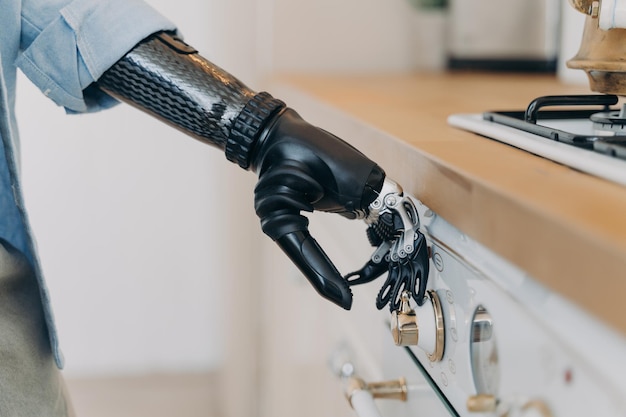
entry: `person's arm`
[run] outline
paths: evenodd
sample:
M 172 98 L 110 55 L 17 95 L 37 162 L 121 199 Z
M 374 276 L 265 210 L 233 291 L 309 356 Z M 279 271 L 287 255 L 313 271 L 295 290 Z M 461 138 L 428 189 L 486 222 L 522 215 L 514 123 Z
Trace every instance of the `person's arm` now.
M 21 0 L 21 13 L 19 55 L 15 64 L 48 98 L 72 113 L 95 111 L 110 107 L 118 102 L 96 89 L 87 88 L 93 83 L 122 56 L 143 39 L 153 33 L 163 30 L 175 31 L 175 25 L 142 0 Z
M 171 33 L 159 32 L 141 41 L 97 80 L 96 86 L 116 98 L 142 109 L 195 138 L 223 150 L 228 160 L 254 172 L 260 177 L 255 192 L 255 207 L 264 232 L 275 241 L 299 268 L 322 296 L 347 309 L 351 308 L 352 296 L 348 284 L 308 231 L 308 221 L 300 211 L 321 210 L 340 214 L 350 218 L 363 217 L 383 186 L 385 173 L 379 166 L 353 147 L 335 136 L 304 121 L 295 111 L 265 92 L 254 92 L 228 73 L 202 57 L 198 52 Z

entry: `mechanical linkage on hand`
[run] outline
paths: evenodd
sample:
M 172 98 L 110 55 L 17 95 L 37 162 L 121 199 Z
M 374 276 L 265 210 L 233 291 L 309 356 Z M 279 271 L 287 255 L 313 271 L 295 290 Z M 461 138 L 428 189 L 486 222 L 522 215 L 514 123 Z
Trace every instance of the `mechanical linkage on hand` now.
M 408 270 L 428 273 L 423 271 L 421 245 L 426 246 L 419 238 L 417 213 L 405 210 L 409 206 L 405 201 L 396 207 L 386 200 L 379 203 L 386 174 L 380 167 L 353 147 L 335 136 L 306 122 L 293 110 L 266 92 L 256 93 L 231 75 L 200 56 L 197 51 L 171 33 L 159 32 L 142 41 L 102 75 L 95 86 L 108 94 L 151 114 L 189 135 L 224 151 L 228 160 L 255 172 L 260 177 L 255 190 L 255 206 L 263 231 L 274 240 L 298 267 L 321 295 L 346 309 L 351 308 L 352 294 L 348 284 L 322 249 L 308 232 L 308 220 L 300 212 L 318 210 L 336 213 L 349 218 L 363 218 L 370 222 L 373 233 L 381 240 L 381 262 L 371 264 L 378 271 L 386 261 L 389 267 L 388 292 L 379 296 L 379 304 L 396 297 L 396 283 L 400 281 L 402 288 L 411 289 L 413 285 Z M 375 274 L 362 273 L 363 279 L 371 280 Z
M 365 221 L 369 224 L 367 235 L 371 245 L 377 247 L 370 259 L 360 270 L 347 274 L 345 278 L 351 286 L 367 283 L 388 272 L 387 278 L 376 299 L 376 307 L 381 310 L 385 305 L 389 305 L 391 311 L 397 310 L 400 305 L 401 294 L 405 291 L 409 291 L 419 306 L 423 304 L 429 272 L 429 252 L 425 237 L 419 230 L 420 225 L 418 213 L 413 200 L 409 197 L 404 195 L 402 188 L 392 180 L 386 179 L 379 195 L 370 205 Z

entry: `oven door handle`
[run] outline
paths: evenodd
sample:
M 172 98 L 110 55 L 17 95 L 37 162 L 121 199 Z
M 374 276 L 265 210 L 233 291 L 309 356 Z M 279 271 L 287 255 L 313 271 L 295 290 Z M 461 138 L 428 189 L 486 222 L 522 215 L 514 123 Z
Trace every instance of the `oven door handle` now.
M 374 400 L 375 398 L 386 399 L 392 399 L 406 401 L 408 389 L 405 378 L 400 378 L 396 380 L 371 383 L 367 383 L 359 377 L 350 377 L 347 381 L 345 393 L 350 404 L 355 411 L 358 417 L 382 417 Z

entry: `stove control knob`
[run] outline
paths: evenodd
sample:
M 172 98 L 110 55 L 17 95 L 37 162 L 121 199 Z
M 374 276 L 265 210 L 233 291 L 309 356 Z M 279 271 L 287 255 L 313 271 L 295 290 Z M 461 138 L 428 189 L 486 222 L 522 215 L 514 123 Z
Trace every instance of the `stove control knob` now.
M 373 399 L 390 399 L 403 401 L 407 401 L 408 388 L 405 378 L 400 378 L 397 380 L 372 383 L 368 383 L 357 377 L 352 377 L 347 380 L 347 385 L 345 391 L 346 397 L 357 415 L 361 417 L 382 417 Z
M 439 361 L 443 358 L 445 337 L 444 332 L 444 323 L 443 314 L 439 298 L 435 291 L 427 291 L 427 296 L 422 306 L 414 310 L 410 305 L 410 292 L 404 291 L 401 295 L 401 301 L 399 309 L 392 312 L 391 321 L 391 331 L 395 344 L 399 346 L 417 346 L 424 350 L 431 361 Z
M 553 415 L 550 409 L 547 404 L 543 401 L 538 399 L 534 399 L 529 401 L 522 406 L 517 413 L 510 413 L 511 416 L 526 417 L 552 417 Z
M 416 312 L 409 306 L 410 294 L 406 291 L 401 294 L 401 303 L 399 309 L 392 312 L 391 321 L 391 330 L 394 341 L 395 344 L 399 346 L 412 346 L 418 344 L 419 334 Z
M 495 412 L 497 405 L 497 400 L 494 395 L 486 394 L 478 394 L 469 397 L 466 402 L 466 406 L 468 411 L 474 413 L 479 413 Z
M 554 417 L 547 404 L 541 400 L 532 400 L 527 402 L 522 405 L 501 403 L 494 395 L 488 394 L 479 394 L 468 397 L 466 404 L 467 410 L 471 413 L 492 413 L 497 412 L 497 415 L 509 417 Z

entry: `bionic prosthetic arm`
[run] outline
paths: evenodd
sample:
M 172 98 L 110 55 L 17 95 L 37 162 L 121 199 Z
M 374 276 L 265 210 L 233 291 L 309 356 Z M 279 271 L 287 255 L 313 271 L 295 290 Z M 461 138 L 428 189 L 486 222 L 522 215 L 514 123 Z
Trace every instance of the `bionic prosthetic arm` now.
M 97 83 L 100 88 L 115 97 L 148 112 L 197 139 L 217 147 L 226 152 L 227 158 L 247 169 L 250 164 L 252 150 L 262 128 L 285 107 L 284 103 L 264 93 L 256 94 L 231 75 L 204 59 L 192 48 L 173 35 L 162 31 L 149 37 L 137 45 L 113 66 L 104 73 Z
M 365 218 L 369 211 L 369 205 L 377 198 L 386 176 L 380 167 L 342 140 L 305 122 L 296 112 L 265 92 L 255 93 L 229 74 L 203 58 L 192 48 L 170 33 L 161 32 L 153 35 L 141 42 L 102 75 L 96 85 L 108 94 L 148 112 L 197 139 L 217 147 L 225 152 L 227 159 L 258 174 L 259 180 L 255 190 L 255 209 L 260 218 L 263 231 L 274 240 L 299 268 L 321 295 L 346 309 L 351 308 L 352 294 L 348 284 L 308 231 L 308 220 L 300 212 L 317 210 L 338 213 L 349 218 Z
M 255 93 L 229 74 L 200 56 L 195 50 L 172 34 L 162 32 L 153 35 L 141 42 L 102 75 L 97 84 L 98 88 L 155 116 L 195 138 L 223 150 L 228 160 L 257 173 L 259 178 L 255 191 L 255 209 L 260 218 L 263 231 L 274 240 L 299 268 L 321 295 L 346 309 L 351 308 L 352 296 L 349 286 L 370 282 L 387 271 L 387 278 L 377 297 L 376 304 L 379 310 L 388 304 L 393 311 L 399 307 L 401 293 L 408 289 L 419 306 L 423 303 L 429 271 L 429 255 L 424 235 L 419 232 L 419 217 L 414 201 L 403 193 L 399 185 L 386 178 L 383 170 L 357 150 L 333 135 L 309 124 L 281 101 L 264 92 Z M 315 210 L 337 213 L 349 218 L 362 218 L 369 226 L 367 232 L 370 243 L 377 248 L 363 268 L 343 277 L 308 231 L 308 220 L 300 212 Z

